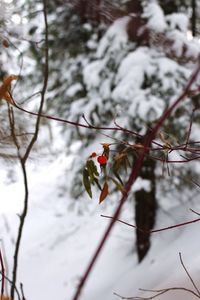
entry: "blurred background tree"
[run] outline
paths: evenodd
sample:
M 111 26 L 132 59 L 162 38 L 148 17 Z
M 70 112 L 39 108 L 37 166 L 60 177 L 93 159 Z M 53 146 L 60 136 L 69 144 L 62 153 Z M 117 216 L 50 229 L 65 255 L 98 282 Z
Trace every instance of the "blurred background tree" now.
M 200 1 L 140 1 L 136 0 L 126 1 L 79 0 L 75 1 L 50 0 L 48 8 L 49 36 L 49 60 L 50 72 L 45 112 L 72 120 L 84 122 L 83 113 L 87 121 L 98 126 L 107 126 L 113 124 L 114 120 L 121 126 L 137 132 L 143 136 L 149 132 L 162 113 L 181 92 L 190 75 L 199 55 L 199 44 L 198 40 L 200 19 L 199 13 Z M 197 168 L 193 166 L 170 167 L 170 177 L 163 169 L 163 165 L 153 160 L 146 159 L 140 174 L 139 188 L 133 190 L 129 198 L 134 202 L 135 220 L 137 226 L 148 230 L 152 229 L 156 221 L 157 208 L 162 207 L 162 201 L 187 201 L 187 192 L 190 188 L 190 181 L 193 177 Z M 42 73 L 43 64 L 42 47 L 43 28 L 41 20 L 41 1 L 20 1 L 15 13 L 20 14 L 23 31 L 12 33 L 11 39 L 14 45 L 18 47 L 24 58 L 24 66 L 20 69 L 21 85 L 26 87 L 18 101 L 31 108 L 35 107 L 37 96 L 26 101 L 20 101 L 34 94 L 41 89 Z M 71 145 L 78 141 L 84 155 L 77 155 L 70 176 L 66 171 L 67 182 L 65 187 L 71 189 L 71 194 L 74 199 L 82 199 L 84 190 L 82 183 L 82 171 L 85 161 L 90 154 L 104 139 L 99 132 L 64 126 L 60 129 L 66 142 L 66 154 L 70 153 Z M 163 133 L 173 146 L 185 141 L 190 120 L 191 104 L 191 99 L 187 99 L 166 123 Z M 136 231 L 136 246 L 139 262 L 144 258 L 150 248 L 150 235 Z M 114 142 L 118 141 L 115 151 L 121 151 L 125 148 L 119 142 L 142 143 L 142 139 L 122 133 L 111 132 L 107 141 Z M 130 161 L 134 163 L 136 153 L 129 152 Z M 199 118 L 198 113 L 194 120 L 195 126 L 199 127 Z M 113 186 L 111 199 L 116 199 L 116 191 Z M 192 31 L 192 40 L 188 39 L 188 29 Z M 122 181 L 126 182 L 126 174 L 121 173 Z M 14 49 L 12 47 L 7 49 L 8 53 Z M 162 159 L 165 153 L 159 154 Z

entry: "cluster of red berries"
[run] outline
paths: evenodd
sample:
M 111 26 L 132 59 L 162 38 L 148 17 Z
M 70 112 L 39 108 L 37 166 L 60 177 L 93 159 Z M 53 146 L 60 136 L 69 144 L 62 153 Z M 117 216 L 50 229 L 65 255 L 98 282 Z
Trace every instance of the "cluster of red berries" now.
M 103 155 L 99 155 L 97 158 L 98 163 L 101 165 L 106 165 L 107 163 L 107 157 L 106 156 L 102 154 Z M 97 156 L 96 152 L 93 152 L 90 156 L 91 158 L 95 158 Z

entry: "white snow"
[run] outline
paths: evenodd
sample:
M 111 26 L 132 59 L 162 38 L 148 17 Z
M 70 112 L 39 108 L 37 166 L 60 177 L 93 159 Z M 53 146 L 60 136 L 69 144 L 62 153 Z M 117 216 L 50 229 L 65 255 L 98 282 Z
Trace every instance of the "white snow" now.
M 108 46 L 112 41 L 111 47 L 109 47 L 109 51 L 116 51 L 116 50 L 121 48 L 123 44 L 126 44 L 128 40 L 127 31 L 126 32 L 127 25 L 131 18 L 132 17 L 127 16 L 116 20 L 109 28 L 106 33 L 101 40 L 99 46 L 98 45 L 97 57 L 99 57 L 99 58 L 104 56 L 108 48 Z
M 28 300 L 57 299 L 62 300 L 71 299 L 79 280 L 100 240 L 110 220 L 100 217 L 101 213 L 111 216 L 118 202 L 117 198 L 114 205 L 108 198 L 101 207 L 95 197 L 92 201 L 85 195 L 80 204 L 72 201 L 67 193 L 62 194 L 60 188 L 67 180 L 67 175 L 64 171 L 66 165 L 70 165 L 70 158 L 62 155 L 53 161 L 43 163 L 38 161 L 37 167 L 33 162 L 29 167 L 30 185 L 30 203 L 20 253 L 18 281 L 23 282 L 25 294 Z M 183 259 L 194 280 L 198 281 L 199 273 L 198 262 L 200 258 L 199 250 L 200 242 L 198 238 L 199 228 L 199 223 L 194 224 L 164 232 L 152 234 L 152 247 L 147 256 L 141 264 L 137 263 L 136 253 L 134 244 L 135 238 L 135 230 L 124 225 L 117 223 L 82 293 L 81 300 L 113 300 L 118 299 L 112 292 L 118 293 L 123 296 L 143 296 L 148 295 L 137 288 L 155 289 L 178 286 L 192 288 L 191 284 L 180 263 L 178 253 L 182 253 Z M 5 211 L 0 223 L 1 238 L 4 244 L 4 254 L 8 262 L 9 275 L 11 276 L 11 269 L 13 245 L 11 241 L 17 230 L 18 218 L 14 213 L 14 207 L 9 214 Z M 190 203 L 186 205 L 175 205 L 167 214 L 159 209 L 156 228 L 172 225 L 181 222 L 197 218 L 189 211 Z M 23 183 L 19 181 L 1 188 L 1 202 L 14 201 L 23 195 Z M 120 219 L 134 224 L 133 203 L 129 200 L 125 205 Z M 161 299 L 192 300 L 192 296 L 182 292 L 170 292 Z M 137 180 L 134 190 L 141 187 L 149 189 L 149 182 Z M 78 144 L 72 147 L 75 152 L 80 148 Z M 200 208 L 198 201 L 195 206 L 191 207 L 197 210 Z M 81 206 L 85 208 L 81 210 Z
M 143 17 L 148 19 L 147 25 L 148 27 L 149 28 L 157 32 L 163 32 L 166 28 L 167 27 L 164 14 L 161 8 L 156 1 L 149 1 L 149 2 L 145 7 L 143 15 Z
M 98 202 L 99 193 L 95 192 L 92 201 L 86 194 L 78 200 L 73 200 L 68 188 L 76 185 L 74 176 L 79 177 L 81 163 L 87 159 L 91 152 L 102 153 L 101 142 L 105 142 L 106 137 L 99 133 L 94 141 L 86 148 L 81 141 L 74 143 L 73 139 L 69 140 L 70 147 L 66 147 L 66 135 L 60 134 L 59 130 L 54 128 L 53 133 L 54 141 L 52 148 L 40 155 L 40 151 L 36 151 L 27 166 L 29 182 L 29 208 L 20 249 L 18 283 L 23 282 L 25 297 L 29 300 L 71 300 L 79 281 L 110 221 L 100 214 L 111 216 L 119 203 L 120 193 L 115 196 L 109 196 L 99 207 Z M 126 128 L 128 121 L 137 118 L 146 125 L 147 121 L 153 121 L 161 115 L 167 104 L 177 98 L 177 95 L 162 97 L 157 91 L 162 91 L 165 95 L 172 87 L 178 95 L 181 84 L 192 70 L 182 67 L 154 49 L 145 47 L 129 48 L 126 29 L 130 16 L 115 21 L 102 38 L 98 47 L 95 60 L 87 64 L 87 59 L 82 63 L 84 82 L 88 91 L 88 97 L 73 102 L 70 108 L 70 118 L 75 120 L 80 111 L 85 113 L 87 120 L 98 106 L 100 116 L 108 110 L 119 112 L 118 123 Z M 135 243 L 135 229 L 119 223 L 116 224 L 83 290 L 80 300 L 112 300 L 119 299 L 114 292 L 126 297 L 139 296 L 144 297 L 148 294 L 138 290 L 139 288 L 156 289 L 179 286 L 193 288 L 180 262 L 178 252 L 182 252 L 183 260 L 194 280 L 198 283 L 200 272 L 199 265 L 200 255 L 199 222 L 187 226 L 152 234 L 150 251 L 141 264 L 138 264 Z M 1 247 L 6 265 L 6 274 L 11 278 L 13 252 L 19 221 L 18 215 L 23 208 L 24 189 L 22 173 L 19 164 L 6 166 L 2 164 L 0 170 L 0 229 Z M 180 190 L 170 193 L 157 191 L 159 205 L 155 228 L 165 227 L 197 218 L 197 216 L 189 211 L 190 207 L 200 212 L 199 195 L 199 188 L 195 186 L 190 191 Z M 178 25 L 182 31 L 186 31 L 186 19 L 174 15 L 165 19 L 163 12 L 156 1 L 149 1 L 143 17 L 148 18 L 148 27 L 153 30 L 163 32 L 167 25 L 166 20 L 170 21 L 172 31 L 166 33 L 177 41 L 173 46 L 180 57 L 185 40 L 183 32 L 173 30 Z M 120 218 L 129 223 L 134 224 L 134 200 L 130 198 L 124 205 Z M 174 291 L 161 297 L 166 300 L 193 300 L 193 295 Z M 141 189 L 149 190 L 151 183 L 147 180 L 138 179 L 132 188 L 132 192 Z M 72 97 L 83 88 L 80 83 L 73 83 L 66 91 L 66 95 Z M 198 55 L 200 46 L 194 43 L 187 49 L 187 55 Z M 198 139 L 199 128 L 195 123 L 192 129 L 192 137 Z M 47 131 L 43 131 L 41 139 L 46 148 L 50 146 L 47 142 Z M 66 81 L 71 81 L 71 76 L 69 71 L 64 74 Z M 112 58 L 116 59 L 113 71 L 108 65 L 112 62 Z M 153 83 L 146 82 L 147 88 L 141 88 L 145 78 Z M 164 173 L 166 185 L 170 186 L 170 179 Z M 98 117 L 93 113 L 93 123 L 100 122 Z M 177 160 L 181 158 L 173 152 L 170 157 Z M 158 171 L 161 179 L 162 163 Z M 181 179 L 177 178 L 173 183 L 179 183 Z M 31 63 L 25 58 L 27 64 L 32 68 Z M 101 103 L 104 99 L 114 100 Z M 80 129 L 80 136 L 84 129 Z
M 84 80 L 84 81 L 87 85 L 87 89 L 89 90 L 94 87 L 94 88 L 99 86 L 101 80 L 100 73 L 103 69 L 103 67 L 104 67 L 102 62 L 97 60 L 97 61 L 91 63 L 84 68 L 84 74 L 83 72 Z
M 138 179 L 137 177 L 137 179 L 132 187 L 131 191 L 134 192 L 138 191 L 139 190 L 144 189 L 146 191 L 150 191 L 151 189 L 151 182 L 148 180 L 143 179 L 139 177 Z
M 188 18 L 185 14 L 179 13 L 174 13 L 169 15 L 165 16 L 167 23 L 168 21 L 169 27 L 171 30 L 177 29 L 185 33 L 187 32 L 188 26 Z
M 66 95 L 67 93 L 67 96 L 73 97 L 77 92 L 81 91 L 83 87 L 82 86 L 80 83 L 75 83 L 74 85 L 70 86 L 69 90 L 68 88 Z

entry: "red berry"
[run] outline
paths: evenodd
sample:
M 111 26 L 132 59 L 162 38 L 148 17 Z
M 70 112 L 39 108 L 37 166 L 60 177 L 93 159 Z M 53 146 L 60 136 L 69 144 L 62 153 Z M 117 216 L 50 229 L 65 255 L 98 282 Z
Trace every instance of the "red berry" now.
M 105 155 L 102 155 L 98 156 L 97 160 L 100 165 L 106 165 L 107 163 L 107 159 Z
M 89 156 L 93 158 L 97 156 L 96 152 L 94 152 Z

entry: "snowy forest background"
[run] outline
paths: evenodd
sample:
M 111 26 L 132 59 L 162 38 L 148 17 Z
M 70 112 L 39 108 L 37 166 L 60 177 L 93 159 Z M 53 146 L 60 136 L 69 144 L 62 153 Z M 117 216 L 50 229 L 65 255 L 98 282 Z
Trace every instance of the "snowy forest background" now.
M 121 196 L 120 190 L 126 184 L 131 170 L 141 154 L 135 145 L 141 145 L 164 113 L 183 92 L 199 61 L 200 53 L 200 0 L 153 1 L 131 0 L 53 0 L 34 1 L 28 0 L 0 0 L 0 74 L 1 84 L 6 76 L 15 74 L 19 78 L 12 82 L 11 92 L 17 107 L 8 104 L 1 93 L 0 112 L 0 247 L 5 269 L 4 296 L 5 300 L 14 299 L 38 300 L 47 299 L 72 300 L 84 272 L 110 221 L 101 215 L 111 216 L 118 206 Z M 200 276 L 199 225 L 197 221 L 186 226 L 177 227 L 170 230 L 150 234 L 151 230 L 187 222 L 199 218 L 192 210 L 200 212 L 199 194 L 200 180 L 199 149 L 200 111 L 200 75 L 198 75 L 186 97 L 166 120 L 156 136 L 151 150 L 144 160 L 142 168 L 121 211 L 120 220 L 138 226 L 137 230 L 124 224 L 116 223 L 80 295 L 80 300 L 149 299 L 173 299 L 190 300 L 200 298 L 198 286 Z M 83 170 L 92 152 L 102 155 L 102 144 L 110 144 L 110 155 L 107 167 L 109 175 L 116 179 L 109 182 L 109 196 L 99 205 L 99 189 L 92 185 L 92 199 L 87 195 L 83 182 Z M 98 130 L 67 124 L 64 119 L 90 127 L 119 128 L 116 130 Z M 105 178 L 95 156 L 92 160 L 98 167 L 101 185 Z M 161 294 L 140 289 L 157 290 L 176 287 L 176 289 Z M 55 120 L 30 114 L 30 112 L 38 112 L 59 119 Z M 184 262 L 197 287 L 192 283 L 183 267 Z M 127 163 L 127 170 L 123 167 L 124 157 Z M 181 265 L 179 253 L 184 261 Z M 123 161 L 116 170 L 116 164 Z

